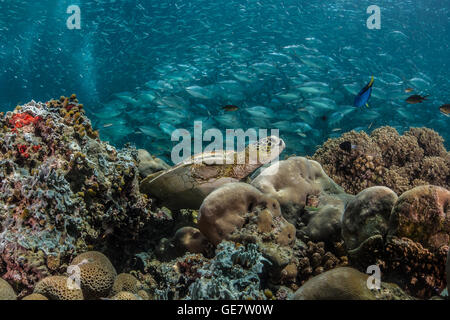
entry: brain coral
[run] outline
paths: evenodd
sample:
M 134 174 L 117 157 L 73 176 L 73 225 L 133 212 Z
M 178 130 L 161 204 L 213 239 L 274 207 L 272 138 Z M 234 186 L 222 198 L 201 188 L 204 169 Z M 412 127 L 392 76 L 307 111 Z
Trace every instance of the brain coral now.
M 41 294 L 35 293 L 33 293 L 29 295 L 24 297 L 24 298 L 21 299 L 23 300 L 48 300 L 48 298 Z
M 345 133 L 340 137 L 326 141 L 316 152 L 312 158 L 322 164 L 324 169 L 329 176 L 349 193 L 356 194 L 368 187 L 378 185 L 388 186 L 398 195 L 416 186 L 424 184 L 432 184 L 448 188 L 450 187 L 450 153 L 445 150 L 442 138 L 435 131 L 425 128 L 412 128 L 401 136 L 393 127 L 382 127 L 373 131 L 369 136 L 364 132 L 357 132 L 353 131 Z M 349 152 L 340 149 L 340 144 L 345 141 L 349 141 L 356 147 Z
M 8 282 L 1 278 L 0 279 L 0 300 L 16 300 L 17 298 L 17 297 L 13 289 Z
M 84 300 L 83 294 L 80 288 L 75 285 L 68 277 L 62 276 L 50 276 L 39 281 L 36 285 L 34 291 L 35 294 L 40 294 L 46 297 L 50 300 Z
M 116 277 L 111 294 L 111 295 L 115 295 L 123 291 L 125 291 L 133 293 L 138 293 L 139 290 L 138 281 L 133 275 L 126 273 L 121 273 Z
M 152 212 L 150 199 L 139 192 L 138 178 L 137 151 L 131 147 L 118 150 L 99 139 L 76 96 L 64 97 L 44 103 L 30 102 L 0 116 L 0 226 L 0 244 L 3 249 L 0 255 L 0 271 L 8 281 L 15 284 L 25 294 L 32 290 L 34 283 L 46 276 L 57 273 L 53 268 L 59 266 L 52 263 L 47 265 L 45 257 L 58 257 L 61 265 L 67 264 L 73 256 L 92 247 L 109 253 L 112 258 L 123 258 L 123 253 L 109 248 L 112 236 L 116 245 L 136 241 L 143 233 L 148 239 L 152 233 L 161 232 L 163 224 L 171 220 L 169 216 Z
M 122 292 L 119 292 L 110 299 L 115 300 L 141 300 L 143 299 L 139 296 L 133 293 L 125 291 L 120 291 Z
M 97 299 L 103 297 L 108 297 L 113 287 L 117 274 L 114 267 L 106 256 L 99 252 L 95 251 L 90 251 L 79 255 L 73 259 L 71 266 L 78 266 L 80 271 L 80 282 L 84 297 L 87 299 Z

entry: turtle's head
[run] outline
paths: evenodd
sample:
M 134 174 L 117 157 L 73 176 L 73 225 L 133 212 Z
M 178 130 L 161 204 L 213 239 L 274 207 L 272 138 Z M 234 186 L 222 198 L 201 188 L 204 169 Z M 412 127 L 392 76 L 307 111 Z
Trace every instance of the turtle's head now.
M 286 147 L 284 141 L 280 138 L 276 136 L 270 136 L 261 139 L 255 143 L 248 146 L 248 153 L 250 161 L 256 162 L 257 164 L 262 165 L 268 163 L 278 157 Z

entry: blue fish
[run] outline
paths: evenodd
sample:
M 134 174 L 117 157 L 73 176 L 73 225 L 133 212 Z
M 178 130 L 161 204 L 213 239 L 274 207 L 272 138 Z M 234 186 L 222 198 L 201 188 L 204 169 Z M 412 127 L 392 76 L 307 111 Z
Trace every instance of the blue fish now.
M 373 83 L 374 81 L 374 77 L 372 76 L 371 80 L 358 94 L 355 98 L 354 102 L 354 106 L 357 107 L 362 107 L 364 106 L 369 107 L 368 102 L 371 96 Z

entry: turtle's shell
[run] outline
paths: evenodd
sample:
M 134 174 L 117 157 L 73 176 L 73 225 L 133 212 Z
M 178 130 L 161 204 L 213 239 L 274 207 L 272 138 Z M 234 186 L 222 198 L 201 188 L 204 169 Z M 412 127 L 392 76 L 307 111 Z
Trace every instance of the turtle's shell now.
M 285 147 L 284 141 L 277 137 L 271 136 L 259 140 L 257 143 L 248 145 L 245 149 L 240 152 L 219 150 L 221 151 L 206 152 L 195 155 L 170 169 L 152 174 L 147 177 L 141 182 L 140 191 L 158 199 L 167 207 L 175 210 L 185 208 L 198 209 L 206 196 L 217 188 L 227 183 L 236 182 L 240 181 L 248 176 L 265 163 L 267 163 L 280 154 Z M 254 162 L 250 161 L 250 154 L 257 155 L 258 161 Z M 269 149 L 266 150 L 260 147 L 269 145 Z M 277 150 L 274 154 L 268 152 L 267 150 Z
M 243 175 L 249 175 L 244 170 L 243 165 L 227 164 L 227 159 L 234 160 L 236 153 L 232 151 L 227 152 L 223 151 L 212 152 L 195 155 L 166 171 L 158 172 L 147 177 L 141 182 L 140 191 L 155 197 L 162 201 L 165 205 L 172 209 L 191 208 L 198 209 L 206 196 L 218 187 L 226 183 L 241 181 Z

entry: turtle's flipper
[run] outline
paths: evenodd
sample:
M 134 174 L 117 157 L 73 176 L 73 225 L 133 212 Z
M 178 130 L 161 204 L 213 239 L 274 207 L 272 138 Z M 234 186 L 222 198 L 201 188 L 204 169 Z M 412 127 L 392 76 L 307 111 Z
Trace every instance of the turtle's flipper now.
M 151 181 L 165 172 L 167 170 L 160 170 L 162 171 L 158 171 L 149 175 L 145 178 L 142 180 L 141 185 L 145 182 L 146 183 L 150 182 Z M 141 192 L 143 192 L 142 189 Z

